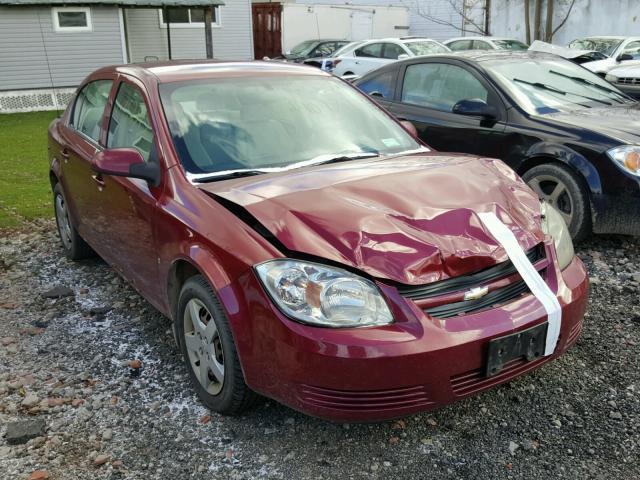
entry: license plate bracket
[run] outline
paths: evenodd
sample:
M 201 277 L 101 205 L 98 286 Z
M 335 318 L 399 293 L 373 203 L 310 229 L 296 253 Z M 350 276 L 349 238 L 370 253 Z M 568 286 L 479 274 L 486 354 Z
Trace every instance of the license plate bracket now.
M 524 356 L 528 362 L 541 357 L 544 352 L 548 327 L 548 323 L 546 322 L 525 330 L 494 339 L 489 342 L 485 372 L 485 377 L 490 377 L 499 373 L 502 369 L 505 363 Z

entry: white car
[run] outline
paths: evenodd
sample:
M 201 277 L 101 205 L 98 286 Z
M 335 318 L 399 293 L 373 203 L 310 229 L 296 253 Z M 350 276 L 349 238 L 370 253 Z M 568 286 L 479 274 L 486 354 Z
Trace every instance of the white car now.
M 450 52 L 449 48 L 434 40 L 423 38 L 394 38 L 371 40 L 365 42 L 355 49 L 332 60 L 333 68 L 333 74 L 337 76 L 361 76 L 370 71 L 397 60 L 416 56 Z
M 515 39 L 499 37 L 483 36 L 468 36 L 466 37 L 459 37 L 450 39 L 444 42 L 443 43 L 453 51 L 476 50 L 528 50 L 528 45 Z
M 334 52 L 330 56 L 324 57 L 317 57 L 311 58 L 304 60 L 304 64 L 317 67 L 321 69 L 329 72 L 333 71 L 333 59 L 339 58 L 343 55 L 347 55 L 356 49 L 356 48 L 364 43 L 364 41 L 354 41 L 345 45 Z
M 609 58 L 592 62 L 582 63 L 584 67 L 604 77 L 608 71 L 621 65 L 640 64 L 640 37 L 608 36 L 600 36 L 598 37 L 589 37 L 575 40 L 569 43 L 568 47 L 584 50 L 594 50 L 604 54 Z

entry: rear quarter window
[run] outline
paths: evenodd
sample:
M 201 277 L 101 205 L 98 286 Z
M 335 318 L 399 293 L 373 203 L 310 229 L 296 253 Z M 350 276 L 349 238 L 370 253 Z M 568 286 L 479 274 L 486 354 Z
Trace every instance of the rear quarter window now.
M 381 97 L 387 99 L 392 99 L 396 80 L 396 70 L 389 70 L 384 72 L 383 72 L 376 75 L 358 85 L 358 88 L 369 95 Z

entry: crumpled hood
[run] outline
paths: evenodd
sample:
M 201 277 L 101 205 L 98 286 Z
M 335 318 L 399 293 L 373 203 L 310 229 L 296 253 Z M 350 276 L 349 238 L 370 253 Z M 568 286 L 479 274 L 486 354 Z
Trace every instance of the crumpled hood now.
M 590 129 L 602 134 L 604 134 L 624 144 L 636 144 L 640 143 L 640 101 L 632 104 L 616 106 L 607 106 L 588 108 L 578 108 L 561 112 L 548 114 L 541 117 L 547 120 L 552 120 L 583 129 Z
M 202 189 L 243 207 L 276 237 L 287 249 L 320 257 L 360 269 L 374 277 L 409 284 L 422 284 L 482 269 L 507 259 L 506 253 L 492 237 L 477 216 L 477 212 L 492 211 L 513 230 L 522 248 L 527 250 L 542 241 L 543 235 L 539 227 L 540 211 L 538 197 L 500 160 L 431 153 L 387 159 L 362 160 L 304 168 L 277 174 L 270 174 L 201 185 Z

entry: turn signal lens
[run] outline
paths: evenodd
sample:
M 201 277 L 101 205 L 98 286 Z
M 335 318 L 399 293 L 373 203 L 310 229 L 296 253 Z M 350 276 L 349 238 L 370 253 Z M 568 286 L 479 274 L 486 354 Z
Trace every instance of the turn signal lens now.
M 640 177 L 640 146 L 636 145 L 625 145 L 617 147 L 611 149 L 606 152 L 608 156 L 624 170 Z
M 640 171 L 640 154 L 636 151 L 631 151 L 626 154 L 624 162 L 626 167 L 630 170 L 635 171 Z

